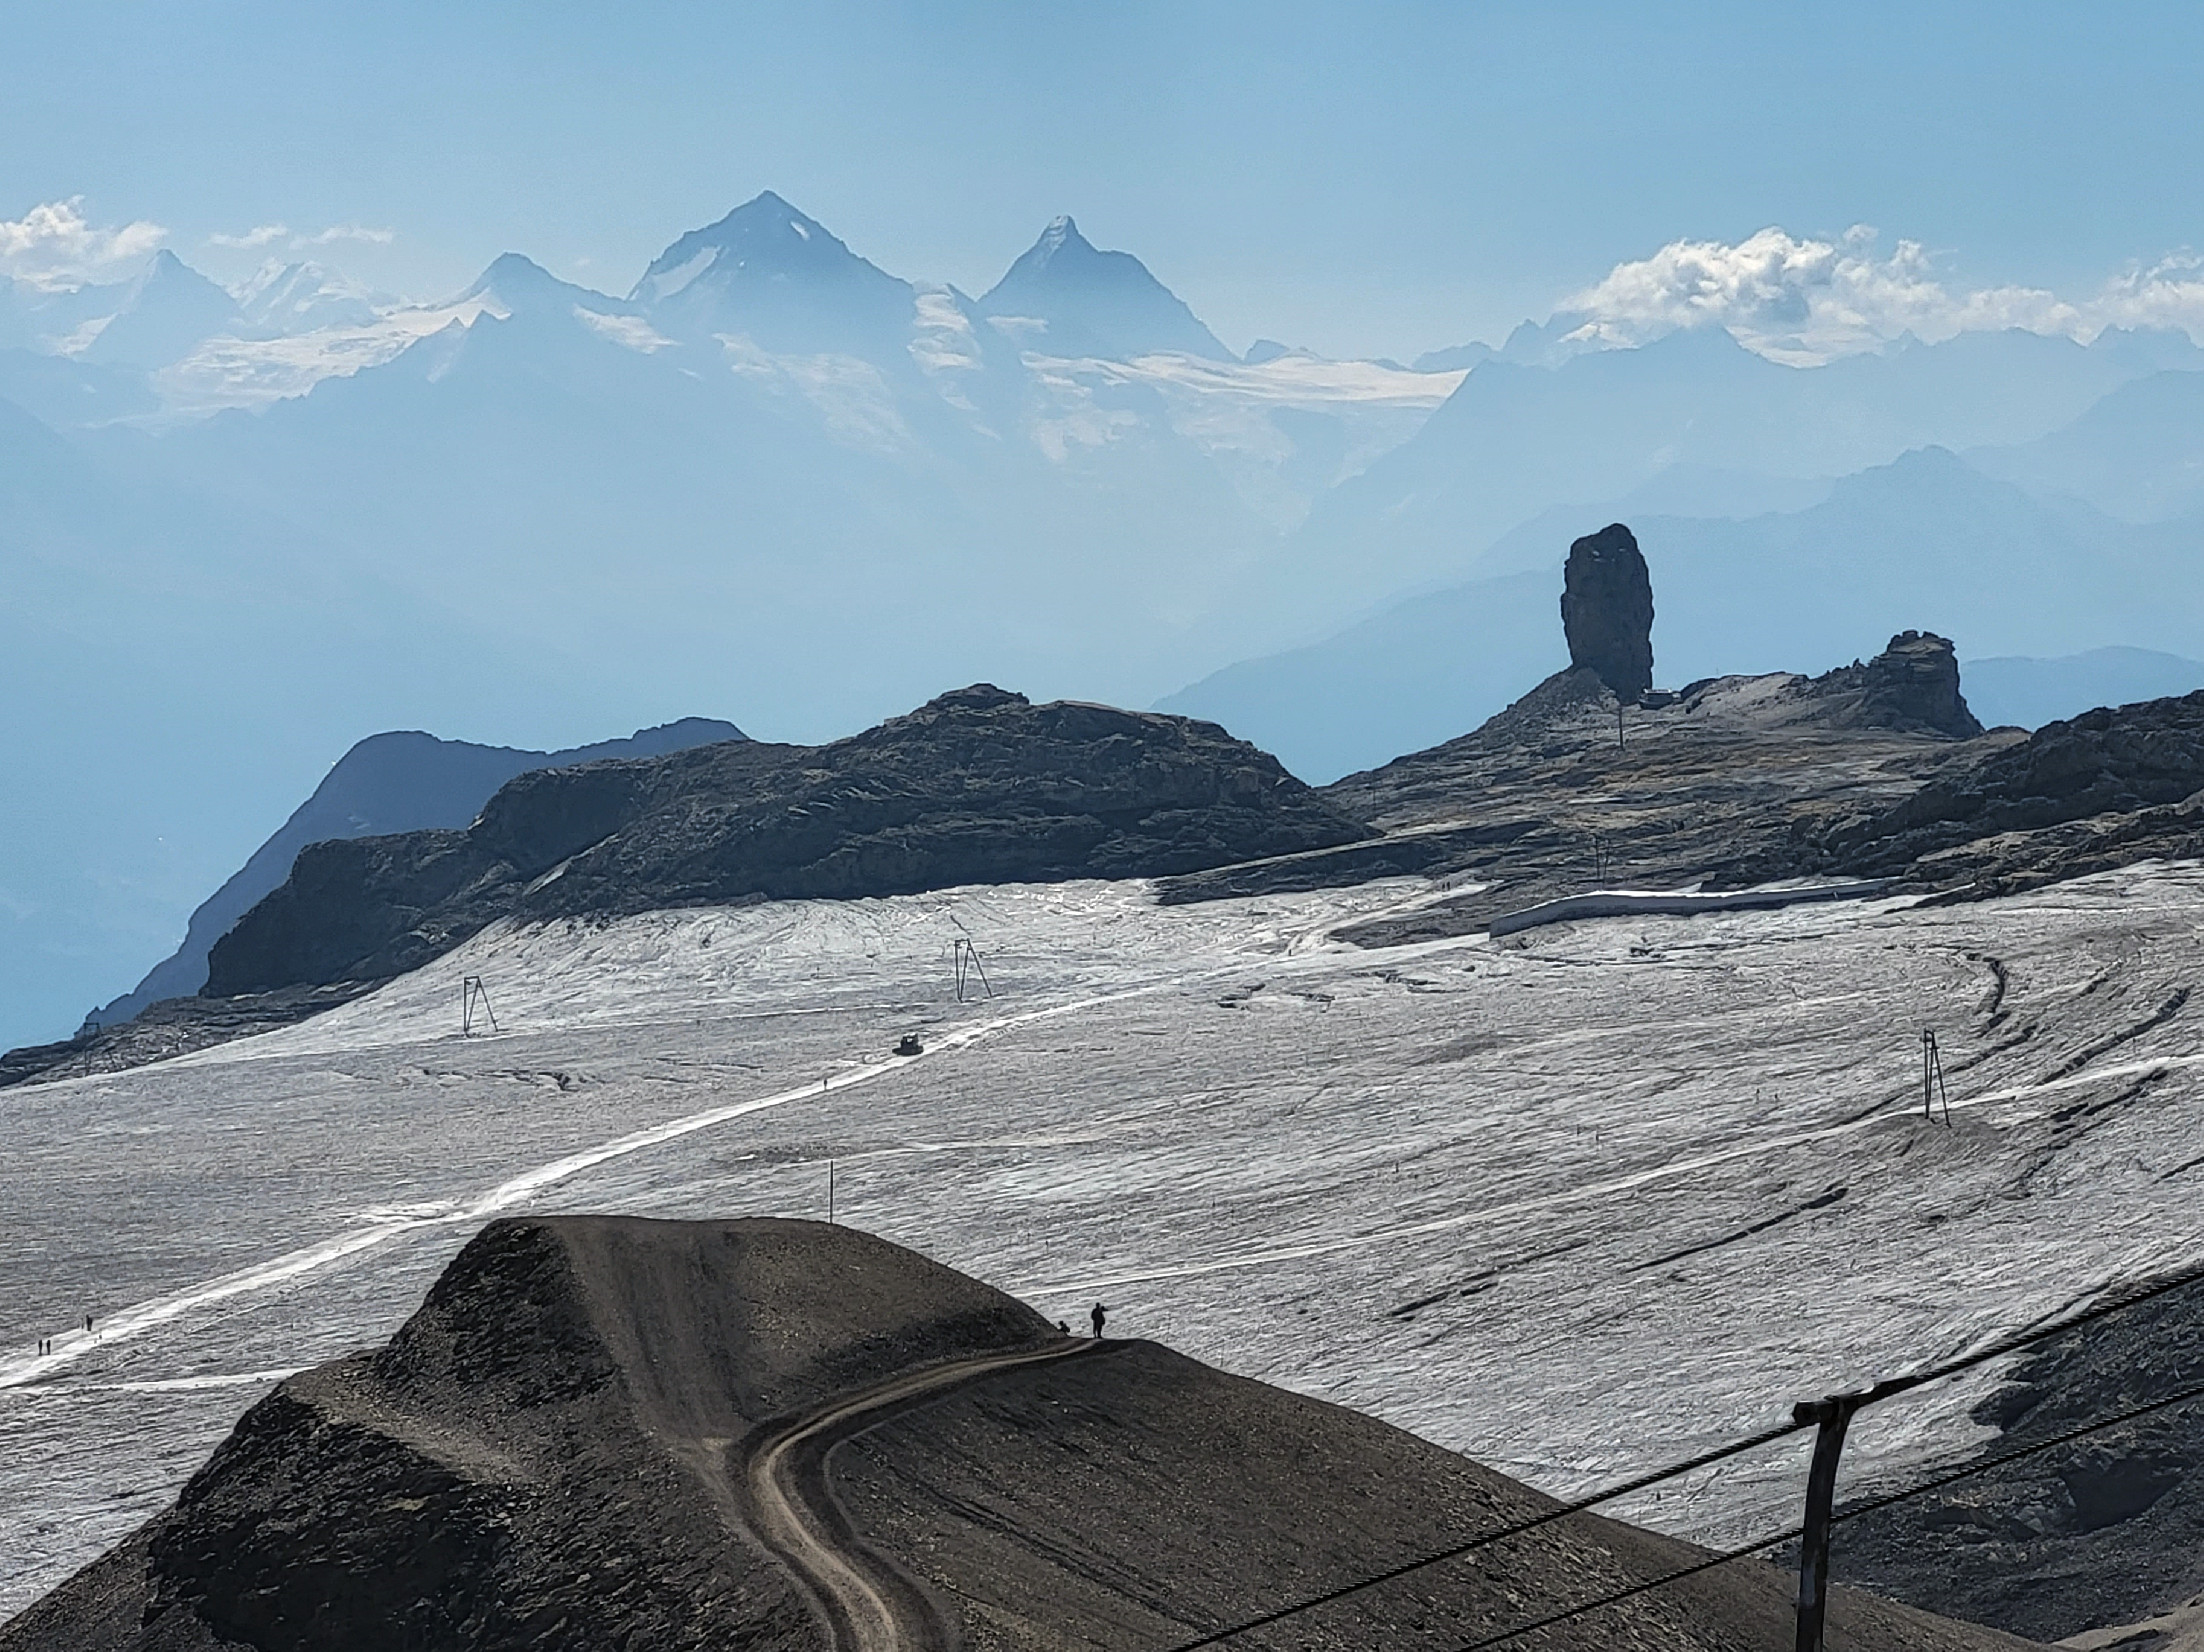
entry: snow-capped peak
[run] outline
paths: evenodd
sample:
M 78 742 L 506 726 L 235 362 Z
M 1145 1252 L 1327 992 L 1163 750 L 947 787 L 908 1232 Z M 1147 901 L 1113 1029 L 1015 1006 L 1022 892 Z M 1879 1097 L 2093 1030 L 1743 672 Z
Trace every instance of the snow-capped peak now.
M 712 224 L 682 235 L 649 266 L 630 297 L 645 304 L 672 299 L 710 271 L 719 270 L 723 279 L 738 271 L 778 279 L 821 280 L 866 271 L 882 279 L 891 279 L 857 256 L 836 236 L 768 189 Z
M 1043 330 L 1030 346 L 1043 355 L 1094 356 L 1123 360 L 1148 353 L 1176 353 L 1218 360 L 1236 360 L 1201 321 L 1132 254 L 1098 249 L 1081 234 L 1069 214 L 1052 218 L 1037 240 L 978 303 L 982 313 L 1006 323 L 1037 322 Z
M 858 255 L 823 226 L 768 189 L 712 224 L 685 233 L 653 261 L 633 290 L 630 300 L 675 336 L 746 335 L 767 350 L 840 351 L 871 355 L 888 348 L 900 353 L 914 318 L 915 290 Z
M 256 332 L 279 335 L 295 334 L 333 325 L 371 325 L 380 309 L 396 305 L 396 299 L 383 298 L 313 261 L 284 262 L 271 259 L 231 291 L 246 321 Z
M 523 254 L 509 252 L 499 256 L 455 303 L 478 301 L 499 314 L 507 315 L 578 308 L 599 313 L 626 313 L 631 307 L 617 299 L 562 280 Z

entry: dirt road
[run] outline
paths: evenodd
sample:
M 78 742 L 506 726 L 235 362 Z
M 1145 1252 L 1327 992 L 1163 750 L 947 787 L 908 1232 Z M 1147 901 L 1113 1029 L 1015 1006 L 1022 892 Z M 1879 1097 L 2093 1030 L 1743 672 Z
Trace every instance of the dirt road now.
M 744 1478 L 749 1524 L 755 1534 L 790 1570 L 828 1622 L 834 1652 L 952 1652 L 956 1637 L 933 1601 L 918 1584 L 860 1540 L 829 1488 L 825 1461 L 834 1447 L 894 1416 L 969 1383 L 1006 1369 L 1088 1355 L 1109 1345 L 1081 1337 L 1030 1350 L 954 1362 L 916 1371 L 839 1400 L 768 1435 L 750 1454 Z

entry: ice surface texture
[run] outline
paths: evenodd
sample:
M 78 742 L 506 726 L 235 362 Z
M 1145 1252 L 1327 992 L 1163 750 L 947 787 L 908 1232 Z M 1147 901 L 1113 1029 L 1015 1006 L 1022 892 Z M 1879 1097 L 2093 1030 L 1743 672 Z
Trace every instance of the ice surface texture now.
M 426 967 L 303 1025 L 139 1070 L 6 1091 L 10 1192 L 0 1211 L 0 1553 L 0 1610 L 22 1605 L 154 1513 L 279 1373 L 387 1339 L 456 1250 L 493 1215 L 570 1209 L 703 1217 L 825 1214 L 829 1158 L 844 1219 L 1010 1289 L 1053 1321 L 1107 1300 L 1115 1330 L 1381 1417 L 1563 1495 L 1787 1417 L 1790 1402 L 1937 1360 L 2193 1249 L 2203 1040 L 2182 990 L 2195 982 L 2204 872 L 2146 865 L 2004 900 L 1920 911 L 1890 900 L 1694 918 L 1619 919 L 1366 952 L 1324 939 L 1340 923 L 1445 896 L 1422 882 L 1158 908 L 1142 883 L 1074 882 L 493 927 Z M 1803 1463 L 1772 1450 L 1618 1511 L 1702 1541 L 1749 1537 L 1794 1516 Z M 1989 1372 L 1866 1414 L 1848 1451 L 1848 1489 L 1966 1450 L 1988 1431 L 1968 1414 L 2001 1380 Z M 1954 1102 L 1951 1126 L 1918 1117 L 1919 1030 L 1938 1029 Z M 952 915 L 979 941 L 997 998 L 953 999 Z M 459 1038 L 462 976 L 489 981 L 503 1034 Z M 924 1056 L 888 1053 L 917 1029 Z

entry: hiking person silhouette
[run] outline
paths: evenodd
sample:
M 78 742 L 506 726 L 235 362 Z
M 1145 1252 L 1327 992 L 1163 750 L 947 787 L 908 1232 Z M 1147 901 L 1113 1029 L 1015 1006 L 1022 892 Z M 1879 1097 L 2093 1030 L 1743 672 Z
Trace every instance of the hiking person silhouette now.
M 1090 1316 L 1092 1323 L 1094 1338 L 1098 1340 L 1102 1338 L 1104 1325 L 1107 1311 L 1104 1305 L 1096 1303 L 1091 1310 Z

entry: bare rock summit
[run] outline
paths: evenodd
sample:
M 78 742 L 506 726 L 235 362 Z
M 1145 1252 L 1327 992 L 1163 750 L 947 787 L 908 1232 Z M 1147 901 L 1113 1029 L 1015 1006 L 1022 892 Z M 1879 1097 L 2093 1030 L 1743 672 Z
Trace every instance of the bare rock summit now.
M 1638 703 L 1652 686 L 1653 658 L 1651 640 L 1654 609 L 1648 566 L 1629 528 L 1618 522 L 1573 542 L 1566 562 L 1561 610 L 1572 668 L 1589 668 L 1622 702 Z
M 1893 636 L 1886 650 L 1869 661 L 1840 668 L 1801 685 L 1801 691 L 1831 707 L 1831 722 L 1843 726 L 1875 727 L 1969 739 L 1985 732 L 1961 693 L 1960 670 L 1952 641 L 1934 633 L 1908 630 Z

